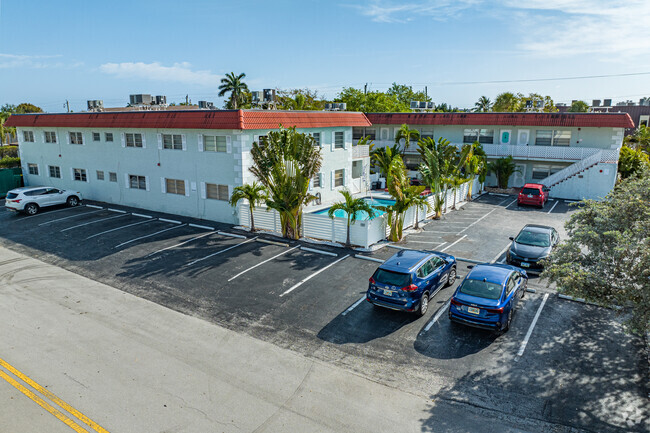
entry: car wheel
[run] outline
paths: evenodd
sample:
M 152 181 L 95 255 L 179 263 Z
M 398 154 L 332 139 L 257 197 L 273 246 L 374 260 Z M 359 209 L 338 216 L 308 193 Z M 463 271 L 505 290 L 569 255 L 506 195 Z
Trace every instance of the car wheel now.
M 429 293 L 425 292 L 422 296 L 420 300 L 419 309 L 418 307 L 417 314 L 420 316 L 424 316 L 426 313 L 428 309 L 429 299 Z
M 502 330 L 504 332 L 508 331 L 509 330 L 512 319 L 513 313 L 513 308 L 512 308 L 509 310 L 507 322 L 506 323 Z
M 73 207 L 77 206 L 79 204 L 79 200 L 78 197 L 74 196 L 70 196 L 69 198 L 68 196 L 67 202 L 66 200 L 68 206 Z
M 29 215 L 34 215 L 38 213 L 39 209 L 38 205 L 34 204 L 35 203 L 30 203 L 25 206 L 24 211 Z
M 456 279 L 457 273 L 455 265 L 449 272 L 448 280 L 446 284 L 446 286 L 450 286 L 453 285 Z

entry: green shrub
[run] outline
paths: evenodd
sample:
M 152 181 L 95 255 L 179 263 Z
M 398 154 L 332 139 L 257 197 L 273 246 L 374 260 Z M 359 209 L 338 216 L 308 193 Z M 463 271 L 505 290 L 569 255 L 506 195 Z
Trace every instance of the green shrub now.
M 15 158 L 18 157 L 18 147 L 16 146 L 0 146 L 0 159 L 7 157 Z
M 1 159 L 0 160 L 0 168 L 9 168 L 20 167 L 20 158 L 16 157 L 5 157 Z

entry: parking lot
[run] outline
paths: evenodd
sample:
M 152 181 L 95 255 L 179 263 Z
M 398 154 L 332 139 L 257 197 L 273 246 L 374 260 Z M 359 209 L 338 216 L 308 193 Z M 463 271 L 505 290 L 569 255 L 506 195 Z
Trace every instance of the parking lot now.
M 425 317 L 420 318 L 389 310 L 379 310 L 364 301 L 367 281 L 381 261 L 399 251 L 390 245 L 371 253 L 286 240 L 262 233 L 247 233 L 222 224 L 97 203 L 88 203 L 76 208 L 55 208 L 30 217 L 0 210 L 0 236 L 6 246 L 166 306 L 352 370 L 383 383 L 445 401 L 448 411 L 494 413 L 494 417 L 513 417 L 553 431 L 647 431 L 647 364 L 643 362 L 641 340 L 624 333 L 619 320 L 610 310 L 560 299 L 538 277 L 531 274 L 530 289 L 516 312 L 510 332 L 500 335 L 451 323 L 445 313 L 455 285 L 437 292 Z M 563 225 L 575 208 L 563 200 L 552 200 L 542 209 L 518 207 L 513 196 L 487 194 L 425 225 L 421 231 L 410 234 L 396 247 L 444 251 L 466 261 L 458 262 L 458 274 L 465 277 L 473 261 L 502 263 L 509 240 L 527 223 L 551 225 L 565 237 Z M 437 412 L 422 424 L 436 432 Z

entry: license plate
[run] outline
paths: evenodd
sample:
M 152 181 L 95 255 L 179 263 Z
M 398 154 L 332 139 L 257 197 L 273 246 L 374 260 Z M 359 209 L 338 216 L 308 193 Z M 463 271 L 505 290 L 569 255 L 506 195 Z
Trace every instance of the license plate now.
M 531 195 L 526 196 L 529 198 L 530 198 L 534 197 Z
M 521 265 L 523 267 L 530 267 L 530 264 L 526 262 L 522 262 Z
M 394 292 L 395 291 L 389 290 L 383 290 L 384 294 L 388 296 L 392 296 Z
M 468 313 L 475 314 L 480 314 L 480 310 L 479 308 L 469 307 L 468 308 Z

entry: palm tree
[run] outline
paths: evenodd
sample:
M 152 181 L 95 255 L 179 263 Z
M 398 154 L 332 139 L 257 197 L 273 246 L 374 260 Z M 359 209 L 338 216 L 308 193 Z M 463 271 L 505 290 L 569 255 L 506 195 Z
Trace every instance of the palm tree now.
M 219 86 L 219 90 L 218 96 L 222 97 L 226 95 L 229 91 L 231 93 L 229 103 L 231 109 L 237 109 L 244 97 L 244 92 L 249 92 L 248 86 L 242 81 L 246 76 L 245 72 L 236 76 L 233 71 L 220 80 L 222 84 Z
M 267 200 L 267 194 L 266 189 L 263 185 L 256 181 L 251 184 L 245 184 L 241 186 L 235 187 L 229 201 L 229 204 L 234 207 L 238 204 L 238 202 L 244 199 L 248 201 L 250 214 L 251 227 L 251 231 L 255 233 L 254 217 L 253 212 L 256 206 Z
M 279 212 L 283 236 L 292 239 L 299 239 L 302 225 L 302 207 L 318 197 L 308 193 L 310 180 L 319 172 L 322 164 L 321 148 L 314 145 L 314 138 L 306 134 L 297 132 L 295 127 L 285 129 L 281 127 L 279 131 L 272 131 L 267 134 L 267 139 L 262 143 L 254 142 L 251 151 L 253 162 L 250 170 L 266 188 L 268 192 L 266 206 Z
M 492 103 L 489 98 L 485 96 L 481 96 L 475 104 L 475 108 L 474 111 L 479 112 L 486 112 L 490 111 L 492 107 Z
M 403 124 L 400 128 L 396 133 L 395 138 L 395 144 L 399 145 L 401 140 L 403 139 L 405 140 L 403 150 L 407 150 L 410 144 L 410 141 L 416 141 L 420 139 L 420 135 L 419 131 L 415 129 L 411 129 L 407 124 Z
M 455 153 L 455 149 L 448 140 L 440 137 L 437 142 L 428 137 L 418 141 L 418 151 L 422 158 L 422 162 L 419 167 L 419 171 L 425 184 L 429 187 L 434 196 L 434 219 L 440 219 L 445 198 L 441 195 L 444 184 L 443 178 L 447 176 L 446 169 L 449 166 L 448 161 L 452 160 Z
M 466 201 L 472 201 L 472 188 L 474 180 L 478 174 L 479 178 L 481 174 L 486 172 L 486 155 L 480 143 L 477 141 L 472 144 L 463 146 L 470 149 L 466 152 L 465 161 L 465 174 L 469 182 L 469 186 Z
M 347 190 L 341 190 L 340 193 L 344 196 L 345 201 L 333 204 L 328 211 L 328 215 L 332 220 L 336 216 L 334 215 L 337 210 L 341 210 L 345 212 L 347 216 L 347 231 L 346 246 L 350 246 L 350 225 L 355 223 L 361 211 L 368 213 L 368 219 L 372 219 L 375 215 L 375 209 L 371 207 L 369 203 L 362 198 L 353 198 L 351 193 Z
M 511 175 L 517 172 L 521 173 L 520 169 L 517 169 L 512 156 L 508 156 L 504 158 L 500 158 L 493 162 L 488 163 L 487 167 L 490 172 L 494 172 L 497 178 L 499 188 L 508 188 L 508 181 Z
M 400 145 L 398 144 L 388 147 L 372 148 L 375 146 L 371 144 L 370 158 L 372 167 L 378 169 L 380 173 L 383 177 L 387 178 L 387 173 L 392 160 L 396 155 L 400 155 Z
M 428 201 L 428 196 L 421 193 L 412 198 L 413 206 L 416 206 L 416 218 L 414 227 L 416 230 L 419 229 L 419 210 L 422 209 L 426 211 L 431 211 L 431 206 Z M 426 218 L 426 213 L 425 216 Z

